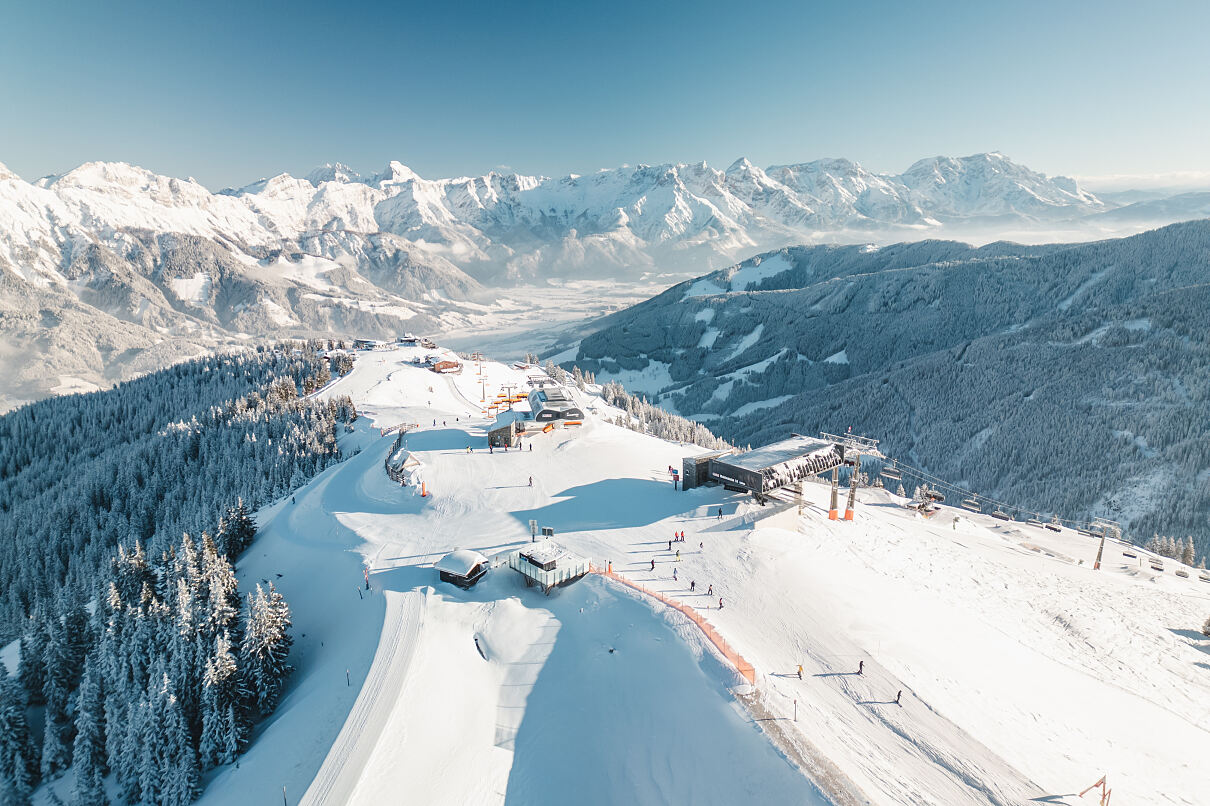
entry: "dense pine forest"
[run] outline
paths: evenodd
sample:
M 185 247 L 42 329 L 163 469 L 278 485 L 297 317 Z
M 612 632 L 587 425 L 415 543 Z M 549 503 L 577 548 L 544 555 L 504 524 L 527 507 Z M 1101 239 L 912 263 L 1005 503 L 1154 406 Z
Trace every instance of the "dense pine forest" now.
M 324 359 L 311 345 L 201 358 L 103 392 L 50 399 L 0 417 L 0 582 L 8 594 L 0 605 L 0 639 L 21 638 L 21 664 L 15 679 L 0 665 L 0 802 L 24 804 L 40 779 L 53 779 L 74 765 L 73 799 L 80 804 L 105 804 L 103 778 L 112 772 L 122 799 L 130 803 L 184 804 L 196 797 L 204 770 L 233 760 L 246 745 L 255 722 L 273 710 L 289 670 L 290 608 L 271 584 L 240 594 L 232 564 L 256 535 L 250 511 L 293 489 L 339 458 L 337 431 L 357 416 L 350 399 L 319 402 L 304 396 L 352 367 L 346 354 Z

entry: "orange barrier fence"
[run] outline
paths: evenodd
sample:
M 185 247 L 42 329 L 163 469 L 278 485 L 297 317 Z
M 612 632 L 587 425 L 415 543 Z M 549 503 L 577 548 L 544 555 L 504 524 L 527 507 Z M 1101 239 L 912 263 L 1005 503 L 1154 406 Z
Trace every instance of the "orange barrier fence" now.
M 695 623 L 716 648 L 736 669 L 741 676 L 750 683 L 755 684 L 755 668 L 735 651 L 709 622 L 690 607 L 623 577 L 612 571 L 611 567 L 603 569 L 592 564 L 589 571 L 616 581 L 655 599 L 679 611 Z

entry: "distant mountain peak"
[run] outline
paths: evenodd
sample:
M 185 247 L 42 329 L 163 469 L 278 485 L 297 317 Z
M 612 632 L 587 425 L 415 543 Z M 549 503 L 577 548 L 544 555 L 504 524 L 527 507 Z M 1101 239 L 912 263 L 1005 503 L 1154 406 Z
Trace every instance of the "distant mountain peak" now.
M 365 182 L 364 177 L 344 163 L 327 163 L 312 170 L 305 177 L 306 181 L 317 187 L 324 182 L 334 181 L 344 183 Z

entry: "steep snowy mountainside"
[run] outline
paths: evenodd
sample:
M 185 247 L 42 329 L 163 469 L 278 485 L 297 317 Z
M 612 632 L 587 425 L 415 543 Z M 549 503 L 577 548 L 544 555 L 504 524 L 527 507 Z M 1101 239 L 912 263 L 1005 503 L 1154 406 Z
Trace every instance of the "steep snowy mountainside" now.
M 949 231 L 978 240 L 1003 229 L 1017 234 L 1056 225 L 1071 233 L 1140 227 L 1134 217 L 1106 218 L 1107 205 L 1063 177 L 1049 178 L 996 154 L 922 160 L 902 175 L 878 174 L 842 158 L 763 168 L 741 158 L 722 171 L 703 162 L 628 166 L 556 179 L 495 171 L 483 175 L 428 180 L 397 160 L 375 173 L 360 173 L 340 164 L 325 165 L 298 179 L 284 173 L 214 194 L 192 179 L 168 178 L 129 164 L 94 162 L 31 183 L 0 169 L 0 274 L 6 278 L 8 301 L 17 308 L 44 306 L 58 315 L 64 292 L 92 311 L 76 310 L 91 323 L 71 338 L 84 339 L 88 329 L 115 335 L 118 321 L 144 328 L 145 344 L 169 344 L 186 337 L 190 356 L 198 343 L 253 337 L 339 332 L 386 336 L 404 329 L 427 330 L 458 303 L 495 305 L 498 297 L 481 286 L 614 280 L 643 286 L 732 265 L 754 253 L 811 242 L 890 241 Z M 46 362 L 38 342 L 22 342 L 35 376 L 71 375 L 95 384 L 127 374 L 123 366 L 139 351 L 119 350 L 81 375 Z M 1148 216 L 1201 211 L 1175 204 Z M 10 399 L 38 397 L 58 383 Z
M 683 415 L 702 421 L 735 444 L 760 444 L 788 430 L 805 433 L 844 424 L 883 440 L 889 454 L 914 459 L 935 474 L 1006 501 L 1028 501 L 1068 516 L 1117 515 L 1137 536 L 1194 534 L 1202 552 L 1210 556 L 1210 493 L 1203 482 L 1210 467 L 1210 427 L 1202 414 L 1210 405 L 1210 338 L 1202 325 L 1210 298 L 1210 222 L 1197 220 L 1123 239 L 1078 245 L 1024 247 L 1000 243 L 977 248 L 954 242 L 928 241 L 884 247 L 836 246 L 796 247 L 765 254 L 672 288 L 657 297 L 606 318 L 578 333 L 578 342 L 552 349 L 558 360 L 622 382 Z
M 59 391 L 95 388 L 192 356 L 209 347 L 264 336 L 362 333 L 387 337 L 407 329 L 430 330 L 453 302 L 480 296 L 482 286 L 449 261 L 404 238 L 380 231 L 372 206 L 386 194 L 366 185 L 329 182 L 321 188 L 283 175 L 259 183 L 256 192 L 212 194 L 196 182 L 165 177 L 122 163 L 88 163 L 66 174 L 28 184 L 8 171 L 0 172 L 0 272 L 4 309 L 0 324 L 6 343 L 0 361 L 9 379 L 0 394 L 0 410 Z
M 1090 193 L 1081 190 L 1075 180 L 1065 177 L 1050 178 L 1014 163 L 1002 154 L 992 152 L 959 159 L 940 157 L 922 160 L 912 165 L 898 180 L 910 191 L 909 197 L 941 218 L 980 216 L 997 216 L 1006 214 L 1047 215 L 1056 208 L 1075 207 L 1093 211 L 1106 209 L 1106 205 Z

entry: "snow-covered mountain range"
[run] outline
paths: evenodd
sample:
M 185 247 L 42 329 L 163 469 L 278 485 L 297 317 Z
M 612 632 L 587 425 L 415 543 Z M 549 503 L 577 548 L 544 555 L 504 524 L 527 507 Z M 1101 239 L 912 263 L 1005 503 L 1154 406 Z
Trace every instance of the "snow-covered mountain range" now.
M 832 159 L 762 169 L 741 158 L 723 171 L 702 163 L 626 166 L 585 176 L 550 178 L 503 173 L 429 181 L 397 161 L 371 176 L 338 164 L 324 166 L 299 179 L 285 174 L 214 193 L 191 179 L 171 178 L 123 163 L 88 163 L 64 174 L 27 182 L 0 166 L 0 371 L 8 371 L 0 408 L 50 393 L 105 383 L 225 341 L 265 335 L 336 332 L 375 335 L 432 328 L 454 301 L 483 301 L 484 285 L 698 273 L 731 264 L 756 252 L 801 243 L 916 239 L 930 233 L 1019 232 L 1097 220 L 1111 207 L 1066 178 L 1044 176 L 995 153 L 921 160 L 899 175 L 876 174 L 848 160 Z M 1113 226 L 1137 227 L 1132 217 Z

